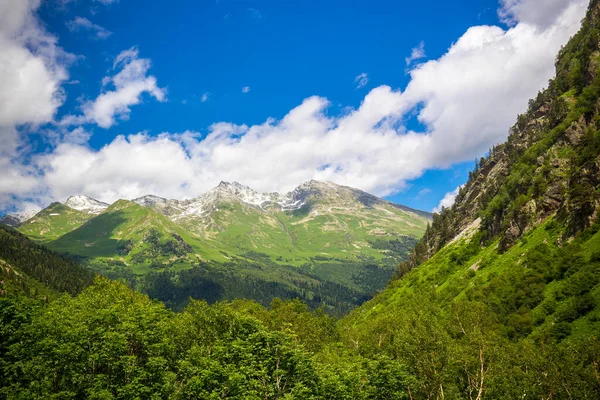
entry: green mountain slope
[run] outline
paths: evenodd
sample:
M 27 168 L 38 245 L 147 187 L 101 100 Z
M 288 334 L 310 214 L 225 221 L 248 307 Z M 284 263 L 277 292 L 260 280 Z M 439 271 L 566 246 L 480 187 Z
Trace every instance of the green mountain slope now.
M 65 234 L 74 230 L 93 217 L 93 215 L 82 211 L 76 210 L 57 202 L 54 202 L 34 216 L 34 217 L 19 225 L 18 230 L 37 242 L 44 243 L 54 240 Z
M 258 193 L 241 184 L 223 182 L 216 188 L 196 199 L 185 201 L 168 200 L 150 196 L 134 200 L 167 216 L 179 225 L 228 249 L 231 254 L 242 254 L 248 252 L 257 252 L 268 255 L 275 262 L 299 266 L 311 261 L 315 257 L 355 260 L 367 257 L 381 259 L 385 254 L 381 246 L 373 245 L 374 241 L 387 241 L 396 239 L 400 236 L 417 238 L 421 236 L 431 216 L 426 213 L 399 206 L 355 189 L 326 182 L 308 181 L 286 195 Z
M 81 226 L 48 243 L 49 247 L 55 251 L 77 255 L 92 259 L 109 259 L 130 267 L 136 272 L 147 272 L 154 268 L 164 268 L 165 264 L 171 264 L 180 261 L 204 256 L 223 260 L 212 248 L 203 245 L 200 239 L 191 235 L 166 217 L 147 208 L 126 200 L 119 200 L 100 214 L 91 219 Z M 195 250 L 202 252 L 196 255 Z

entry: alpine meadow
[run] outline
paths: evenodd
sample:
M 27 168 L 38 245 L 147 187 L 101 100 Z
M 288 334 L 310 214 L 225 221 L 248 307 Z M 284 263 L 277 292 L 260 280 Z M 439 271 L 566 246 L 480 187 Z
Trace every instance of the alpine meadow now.
M 408 399 L 600 399 L 600 0 L 470 0 L 411 5 L 384 1 L 356 2 L 182 1 L 167 5 L 160 1 L 102 0 L 0 0 L 0 259 L 0 399 Z

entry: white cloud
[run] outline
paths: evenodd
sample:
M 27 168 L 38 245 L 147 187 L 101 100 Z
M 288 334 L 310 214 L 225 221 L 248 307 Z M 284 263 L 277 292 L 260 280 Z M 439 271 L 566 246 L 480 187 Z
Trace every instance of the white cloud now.
M 205 92 L 201 97 L 201 102 L 203 102 L 203 103 L 207 101 L 208 101 L 209 98 L 211 94 L 210 92 Z
M 249 93 L 250 91 L 250 87 L 248 86 L 244 86 L 241 91 L 243 92 L 241 93 Z
M 405 62 L 407 66 L 409 66 L 415 61 L 426 57 L 426 54 L 424 48 L 424 43 L 422 40 L 418 46 L 412 49 L 411 54 L 409 57 L 405 58 Z
M 431 193 L 431 189 L 427 188 L 421 189 L 418 193 L 417 197 L 421 197 L 426 195 L 430 193 Z
M 127 119 L 131 110 L 130 106 L 138 104 L 142 101 L 142 96 L 145 92 L 159 101 L 165 101 L 166 89 L 158 87 L 156 77 L 147 74 L 151 64 L 149 59 L 138 58 L 138 49 L 132 48 L 120 53 L 115 59 L 112 69 L 122 68 L 115 76 L 105 77 L 102 81 L 104 90 L 95 100 L 85 102 L 82 106 L 83 115 L 76 116 L 68 115 L 60 122 L 64 125 L 70 125 L 88 123 L 95 123 L 104 128 L 108 128 L 115 124 L 117 119 Z M 113 84 L 114 90 L 106 90 L 106 86 Z
M 99 25 L 93 23 L 88 19 L 84 17 L 77 16 L 74 20 L 68 21 L 66 24 L 68 28 L 71 32 L 77 32 L 83 30 L 89 31 L 93 33 L 95 39 L 105 39 L 112 35 L 112 32 Z
M 132 198 L 144 193 L 170 193 L 182 194 L 181 183 L 194 180 L 194 170 L 192 164 L 180 144 L 164 135 L 158 138 L 150 138 L 143 133 L 127 137 L 120 136 L 99 151 L 95 151 L 86 146 L 65 143 L 58 146 L 52 155 L 41 155 L 35 163 L 46 171 L 43 180 L 57 199 L 62 199 L 73 193 L 87 193 L 102 199 L 115 200 L 119 198 Z
M 23 0 L 18 2 L 0 1 L 0 126 L 8 127 L 23 124 L 37 124 L 51 121 L 58 107 L 64 102 L 64 93 L 59 86 L 69 78 L 66 67 L 73 58 L 56 45 L 57 39 L 46 32 L 39 23 L 35 14 L 39 5 L 39 0 Z
M 87 144 L 91 136 L 91 132 L 87 131 L 81 126 L 72 130 L 64 132 L 62 136 L 61 143 L 65 143 L 83 145 Z
M 501 6 L 498 13 L 502 21 L 510 25 L 516 25 L 518 22 L 537 26 L 544 29 L 552 26 L 560 15 L 562 13 L 576 1 L 562 0 L 500 0 Z
M 517 22 L 507 30 L 491 26 L 471 27 L 440 59 L 427 61 L 410 71 L 410 82 L 403 92 L 384 85 L 371 90 L 358 108 L 336 116 L 327 112 L 328 100 L 321 97 L 309 97 L 280 120 L 268 119 L 263 124 L 248 126 L 222 122 L 212 125 L 206 134 L 189 132 L 151 137 L 141 134 L 118 138 L 98 151 L 81 144 L 63 143 L 53 151 L 35 158 L 31 163 L 41 172 L 29 192 L 43 192 L 55 199 L 61 199 L 73 193 L 85 193 L 109 202 L 120 197 L 130 198 L 149 193 L 176 198 L 196 196 L 223 180 L 242 182 L 262 191 L 285 191 L 308 179 L 330 180 L 359 188 L 380 195 L 389 195 L 404 189 L 407 182 L 431 168 L 443 168 L 481 155 L 493 144 L 504 140 L 518 113 L 526 109 L 528 99 L 535 95 L 553 74 L 554 58 L 559 49 L 578 28 L 586 7 L 584 0 L 570 0 L 561 12 L 549 13 L 556 17 L 543 28 L 531 22 Z M 116 96 L 132 82 L 137 84 L 147 82 L 148 61 L 137 58 L 137 51 L 133 49 L 118 56 L 116 63 L 124 69 L 109 80 L 117 89 L 104 92 L 97 100 L 84 106 L 84 119 L 110 127 L 117 116 L 125 116 L 144 90 L 155 94 L 159 100 L 164 96 L 154 80 L 121 102 L 107 102 L 110 106 L 100 107 L 102 96 Z M 406 120 L 415 114 L 425 128 L 423 132 L 412 132 L 405 127 Z
M 355 77 L 354 82 L 357 85 L 356 88 L 357 89 L 361 88 L 367 85 L 369 81 L 367 73 L 363 73 L 365 72 L 362 73 Z
M 440 202 L 432 211 L 434 213 L 439 213 L 442 209 L 443 208 L 451 208 L 455 201 L 455 199 L 463 185 L 462 185 L 458 187 L 454 190 L 454 191 L 446 193 L 445 195 Z
M 29 165 L 25 165 L 19 154 L 18 148 L 22 144 L 16 127 L 0 127 L 0 137 L 2 140 L 2 146 L 0 146 L 0 204 L 14 205 L 16 197 L 18 202 L 22 201 L 22 196 L 37 193 L 40 187 L 40 183 L 35 173 L 35 168 Z
M 0 1 L 0 186 L 0 205 L 10 206 L 25 201 L 25 196 L 42 197 L 36 169 L 24 161 L 23 154 L 27 149 L 20 131 L 29 130 L 52 120 L 59 106 L 63 104 L 66 96 L 60 86 L 68 79 L 67 67 L 74 60 L 73 56 L 63 51 L 57 44 L 57 38 L 48 33 L 39 22 L 36 13 L 41 0 L 22 0 L 20 1 Z

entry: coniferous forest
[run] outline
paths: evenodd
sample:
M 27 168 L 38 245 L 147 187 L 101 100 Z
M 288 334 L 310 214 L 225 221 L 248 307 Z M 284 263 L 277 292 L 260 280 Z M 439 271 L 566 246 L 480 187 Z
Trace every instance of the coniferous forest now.
M 202 278 L 202 287 L 169 288 L 170 277 L 157 274 L 147 281 L 146 295 L 131 288 L 126 279 L 113 279 L 90 272 L 72 259 L 37 244 L 11 228 L 0 226 L 0 399 L 525 399 L 600 399 L 600 107 L 600 0 L 592 0 L 581 28 L 556 56 L 556 75 L 511 128 L 508 141 L 491 149 L 486 156 L 477 160 L 467 182 L 460 190 L 453 205 L 435 214 L 424 235 L 381 292 L 340 318 L 315 300 L 309 304 L 297 299 L 275 299 L 265 306 L 267 296 L 218 302 L 218 296 L 187 300 L 216 290 Z M 397 241 L 398 252 L 404 251 L 404 242 Z M 188 270 L 189 281 L 194 282 L 194 270 Z

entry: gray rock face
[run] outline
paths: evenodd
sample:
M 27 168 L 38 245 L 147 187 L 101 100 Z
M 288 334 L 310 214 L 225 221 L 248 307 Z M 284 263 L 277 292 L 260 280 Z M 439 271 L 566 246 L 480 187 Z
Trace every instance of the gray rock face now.
M 583 115 L 579 120 L 573 123 L 570 127 L 566 129 L 565 134 L 566 141 L 571 145 L 574 146 L 578 145 L 585 131 L 586 127 L 586 123 Z
M 22 222 L 19 218 L 12 214 L 8 214 L 0 218 L 0 223 L 13 227 L 17 226 Z
M 0 218 L 0 223 L 13 227 L 16 227 L 30 219 L 34 217 L 40 210 L 36 208 L 25 212 L 12 214 L 8 214 Z

